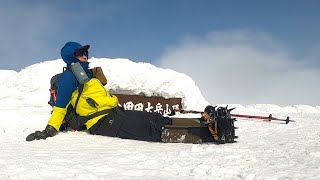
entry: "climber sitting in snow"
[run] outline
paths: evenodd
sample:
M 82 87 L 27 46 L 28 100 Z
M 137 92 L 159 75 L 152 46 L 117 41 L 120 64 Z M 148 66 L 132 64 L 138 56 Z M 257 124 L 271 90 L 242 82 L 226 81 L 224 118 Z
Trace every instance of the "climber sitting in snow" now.
M 91 46 L 87 45 L 83 46 L 75 42 L 68 42 L 61 50 L 61 54 L 62 58 L 67 65 L 62 73 L 54 76 L 51 80 L 51 89 L 55 89 L 57 92 L 52 94 L 49 104 L 53 106 L 53 110 L 45 130 L 32 133 L 26 137 L 27 141 L 39 140 L 54 136 L 60 131 L 65 128 L 71 128 L 77 130 L 86 130 L 91 134 L 146 141 L 163 142 L 172 142 L 169 136 L 165 138 L 170 141 L 164 141 L 164 128 L 175 123 L 175 119 L 162 116 L 160 113 L 125 110 L 118 106 L 118 98 L 110 93 L 104 87 L 106 80 L 102 72 L 99 73 L 99 69 L 89 69 L 89 64 L 88 59 L 89 55 L 88 50 Z M 185 134 L 180 134 L 183 136 L 189 133 L 199 136 L 202 142 L 211 142 L 217 140 L 221 142 L 233 142 L 233 136 L 229 127 L 233 126 L 230 122 L 230 116 L 216 116 L 215 107 L 207 106 L 200 121 L 202 125 L 195 128 L 187 128 Z M 223 122 L 218 123 L 221 118 Z M 226 117 L 226 121 L 222 118 Z M 229 131 L 225 132 L 226 128 Z
M 89 69 L 88 54 L 89 45 L 83 46 L 75 42 L 68 42 L 61 50 L 61 54 L 62 58 L 67 65 L 65 70 L 58 79 L 58 87 L 56 99 L 56 103 L 54 104 L 52 114 L 44 131 L 37 131 L 27 136 L 26 140 L 29 141 L 43 139 L 54 136 L 57 134 L 64 120 L 71 121 L 70 124 L 76 125 L 75 129 L 80 129 L 84 126 L 90 134 L 94 134 L 115 137 L 148 141 L 161 141 L 161 134 L 163 125 L 171 124 L 171 119 L 163 117 L 161 114 L 135 111 L 125 111 L 117 107 L 118 105 L 118 100 L 116 96 L 110 94 L 103 86 L 98 79 L 94 78 L 93 75 Z M 79 82 L 79 80 L 73 71 L 72 72 L 73 63 L 79 63 L 87 76 L 87 80 L 79 79 L 83 82 Z M 69 118 L 66 119 L 66 114 Z

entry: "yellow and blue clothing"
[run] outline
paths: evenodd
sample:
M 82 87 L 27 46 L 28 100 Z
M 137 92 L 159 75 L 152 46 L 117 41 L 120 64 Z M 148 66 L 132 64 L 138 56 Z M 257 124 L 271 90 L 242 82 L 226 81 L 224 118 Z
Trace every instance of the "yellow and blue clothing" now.
M 92 74 L 89 69 L 89 62 L 81 62 L 73 55 L 75 50 L 82 47 L 79 43 L 73 42 L 68 42 L 61 50 L 61 56 L 64 61 L 67 65 L 66 69 L 59 78 L 58 82 L 57 99 L 55 105 L 54 105 L 52 114 L 48 124 L 54 127 L 58 131 L 60 127 L 67 112 L 67 107 L 71 104 L 74 108 L 78 93 L 77 86 L 78 88 L 79 84 L 76 78 L 70 69 L 72 63 L 80 62 L 80 63 L 90 79 L 90 81 L 84 85 L 84 90 L 78 103 L 76 111 L 79 115 L 83 116 L 87 116 L 98 111 L 113 108 L 117 106 L 118 100 L 116 96 L 111 96 L 107 90 L 102 86 L 98 79 L 92 78 Z M 89 128 L 96 123 L 99 119 L 106 115 L 102 115 L 89 120 L 86 124 L 87 128 Z M 99 104 L 97 108 L 90 107 L 85 100 L 87 98 L 92 98 Z M 89 86 L 93 88 L 88 89 Z
M 73 63 L 79 62 L 87 74 L 90 80 L 84 84 L 82 93 L 79 97 L 78 103 L 76 107 L 76 112 L 79 116 L 83 116 L 87 117 L 92 114 L 106 110 L 113 109 L 110 112 L 93 118 L 88 120 L 85 124 L 90 133 L 99 135 L 117 137 L 128 139 L 132 139 L 148 141 L 161 141 L 161 135 L 163 126 L 167 124 L 172 124 L 172 119 L 165 117 L 158 113 L 152 113 L 136 111 L 127 111 L 116 108 L 118 104 L 118 100 L 116 96 L 112 95 L 106 90 L 98 79 L 92 77 L 89 68 L 89 62 L 81 62 L 73 54 L 75 50 L 82 47 L 79 43 L 73 42 L 68 42 L 61 50 L 61 55 L 67 66 L 67 70 L 63 72 L 58 81 L 58 87 L 56 103 L 53 108 L 53 111 L 50 119 L 48 125 L 58 131 L 67 112 L 68 105 L 74 107 L 79 94 L 79 90 L 78 88 L 79 84 L 74 75 L 70 70 L 72 62 Z M 94 100 L 94 105 L 89 103 L 89 99 Z

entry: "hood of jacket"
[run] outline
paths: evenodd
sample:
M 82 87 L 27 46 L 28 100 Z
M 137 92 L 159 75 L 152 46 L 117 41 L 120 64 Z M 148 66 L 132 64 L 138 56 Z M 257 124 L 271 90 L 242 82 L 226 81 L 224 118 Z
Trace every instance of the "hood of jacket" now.
M 82 45 L 76 42 L 67 42 L 61 50 L 61 56 L 63 60 L 67 65 L 67 67 L 70 67 L 72 63 L 80 62 L 80 63 L 84 69 L 88 69 L 89 63 L 90 62 L 81 62 L 75 57 L 74 52 L 75 50 L 81 48 L 82 46 Z

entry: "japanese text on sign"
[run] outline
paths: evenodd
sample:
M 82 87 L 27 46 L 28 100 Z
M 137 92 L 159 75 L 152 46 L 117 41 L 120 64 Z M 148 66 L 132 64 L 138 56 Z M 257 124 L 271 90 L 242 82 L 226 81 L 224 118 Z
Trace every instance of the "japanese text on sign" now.
M 179 110 L 179 104 L 172 105 L 166 104 L 164 105 L 160 103 L 157 103 L 154 107 L 149 101 L 145 107 L 143 103 L 139 103 L 135 104 L 131 101 L 124 103 L 123 106 L 125 110 L 134 110 L 139 111 L 154 112 L 159 113 L 163 115 L 165 115 L 172 114 L 170 113 L 174 110 Z

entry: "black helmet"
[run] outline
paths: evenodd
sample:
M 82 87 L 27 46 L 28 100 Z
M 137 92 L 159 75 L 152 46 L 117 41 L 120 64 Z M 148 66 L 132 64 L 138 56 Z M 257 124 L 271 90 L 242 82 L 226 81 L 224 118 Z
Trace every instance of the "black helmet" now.
M 215 114 L 215 107 L 214 107 L 210 105 L 206 106 L 206 107 L 204 111 L 205 112 L 209 113 L 207 114 L 213 113 L 211 114 Z

